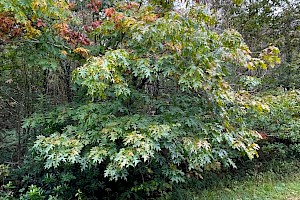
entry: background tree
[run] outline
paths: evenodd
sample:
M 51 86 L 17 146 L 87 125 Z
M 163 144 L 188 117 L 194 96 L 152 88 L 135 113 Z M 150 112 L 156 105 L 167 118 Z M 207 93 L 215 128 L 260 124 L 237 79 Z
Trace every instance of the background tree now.
M 299 1 L 295 1 L 281 0 L 277 1 L 260 0 L 256 1 L 240 1 L 240 6 L 236 6 L 232 1 L 213 1 L 212 6 L 219 11 L 222 22 L 220 28 L 234 28 L 242 34 L 251 51 L 256 55 L 263 49 L 271 43 L 278 47 L 281 51 L 281 65 L 272 69 L 260 71 L 255 71 L 259 78 L 260 82 L 264 83 L 260 89 L 266 89 L 271 86 L 272 88 L 280 86 L 287 88 L 299 88 L 299 84 L 297 84 L 299 65 L 299 47 L 298 43 L 299 39 Z

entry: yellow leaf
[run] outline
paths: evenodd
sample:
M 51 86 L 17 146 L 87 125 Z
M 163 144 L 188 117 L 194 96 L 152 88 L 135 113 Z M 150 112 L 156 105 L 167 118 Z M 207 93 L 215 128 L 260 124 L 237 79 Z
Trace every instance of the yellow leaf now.
M 77 48 L 73 50 L 74 52 L 75 53 L 80 54 L 82 57 L 87 58 L 89 55 L 89 51 L 87 49 L 80 47 Z

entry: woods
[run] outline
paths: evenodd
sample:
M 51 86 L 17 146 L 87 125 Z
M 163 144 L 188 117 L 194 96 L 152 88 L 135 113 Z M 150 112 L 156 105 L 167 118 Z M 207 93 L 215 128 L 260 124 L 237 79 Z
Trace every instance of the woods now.
M 1 180 L 0 195 L 1 199 L 177 199 L 174 194 L 194 181 L 205 184 L 216 174 L 221 177 L 246 166 L 255 168 L 270 159 L 286 161 L 299 159 L 300 124 L 299 55 L 300 23 L 300 2 L 285 0 L 272 1 L 262 0 L 249 1 L 223 0 L 196 1 L 152 0 L 148 1 L 60 0 L 1 0 L 0 5 L 0 150 L 0 174 Z

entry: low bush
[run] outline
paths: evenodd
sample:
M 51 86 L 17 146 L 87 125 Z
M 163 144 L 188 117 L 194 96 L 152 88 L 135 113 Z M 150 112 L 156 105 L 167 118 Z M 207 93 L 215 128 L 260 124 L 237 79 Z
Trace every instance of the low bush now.
M 293 155 L 296 156 L 300 154 L 298 149 L 300 142 L 300 90 L 293 90 L 287 91 L 279 87 L 277 91 L 271 91 L 262 93 L 259 98 L 261 102 L 263 102 L 269 106 L 269 112 L 249 112 L 245 118 L 250 128 L 258 131 L 266 136 L 265 141 L 261 142 L 262 150 L 270 155 L 283 156 Z

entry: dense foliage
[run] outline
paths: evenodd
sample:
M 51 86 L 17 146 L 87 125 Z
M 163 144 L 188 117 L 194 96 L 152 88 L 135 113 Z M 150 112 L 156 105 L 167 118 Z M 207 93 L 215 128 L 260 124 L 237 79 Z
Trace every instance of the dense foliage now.
M 256 5 L 246 2 L 233 1 L 228 3 L 234 6 L 230 9 L 221 1 L 214 7 L 208 3 L 204 6 L 198 2 L 156 1 L 138 2 L 116 1 L 94 1 L 17 0 L 0 2 L 0 32 L 1 86 L 0 90 L 1 114 L 7 119 L 0 122 L 4 141 L 10 142 L 0 146 L 0 151 L 5 153 L 6 157 L 1 158 L 6 164 L 0 165 L 0 176 L 3 180 L 3 185 L 0 189 L 2 198 L 39 199 L 129 199 L 162 198 L 177 185 L 191 178 L 204 179 L 207 171 L 235 167 L 243 155 L 251 159 L 258 157 L 258 140 L 267 138 L 292 143 L 290 150 L 299 153 L 299 90 L 270 95 L 266 93 L 254 94 L 271 79 L 274 87 L 282 84 L 262 73 L 278 73 L 280 61 L 278 48 L 272 45 L 258 45 L 250 40 L 255 31 L 250 33 L 248 25 L 240 29 L 237 25 L 246 18 L 247 8 Z M 284 65 L 293 65 L 297 69 L 297 61 L 286 60 L 288 51 L 284 50 L 283 57 Z M 230 26 L 225 21 L 218 21 L 220 13 L 235 17 L 227 19 Z M 277 19 L 274 15 L 261 22 L 267 24 Z M 17 150 L 14 154 L 11 143 L 15 141 Z M 245 41 L 240 33 L 233 28 L 239 29 L 246 37 Z M 291 79 L 289 87 L 296 86 Z M 251 52 L 256 46 L 260 51 Z M 15 132 L 17 140 L 12 139 Z M 254 31 L 259 27 L 251 26 Z M 290 7 L 296 11 L 299 7 Z M 298 50 L 293 49 L 293 56 Z M 265 43 L 273 42 L 266 39 Z M 259 5 L 268 3 L 263 1 Z M 268 146 L 270 152 L 273 148 Z

